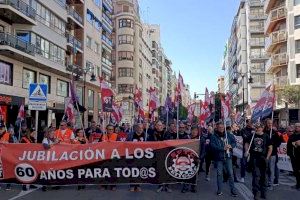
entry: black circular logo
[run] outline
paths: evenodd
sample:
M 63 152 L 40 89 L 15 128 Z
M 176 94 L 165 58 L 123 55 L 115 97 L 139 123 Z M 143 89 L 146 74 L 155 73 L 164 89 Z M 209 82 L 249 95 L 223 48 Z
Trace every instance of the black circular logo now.
M 197 174 L 199 166 L 199 157 L 197 153 L 193 150 L 189 148 L 184 147 L 179 147 L 170 151 L 166 158 L 165 162 L 165 166 L 168 173 L 173 177 L 177 179 L 190 179 L 194 177 Z

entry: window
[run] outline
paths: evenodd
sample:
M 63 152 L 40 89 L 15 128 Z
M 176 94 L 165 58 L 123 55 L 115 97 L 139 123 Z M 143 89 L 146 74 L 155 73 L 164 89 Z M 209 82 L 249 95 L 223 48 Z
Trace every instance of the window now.
M 87 41 L 86 39 L 87 45 L 87 47 L 91 49 L 92 47 L 92 40 L 88 35 L 87 37 Z
M 121 93 L 133 93 L 134 88 L 133 85 L 127 84 L 119 84 L 118 87 L 118 92 Z
M 94 22 L 94 17 L 93 13 L 89 10 L 87 10 L 87 21 L 91 23 L 92 25 Z
M 100 93 L 97 94 L 98 99 L 97 97 L 98 101 L 98 109 L 100 113 L 101 111 L 102 106 Z
M 300 40 L 296 40 L 295 43 L 295 53 L 300 53 Z
M 88 90 L 88 107 L 89 109 L 93 109 L 94 107 L 94 91 L 92 90 Z
M 131 35 L 119 35 L 118 38 L 119 44 L 133 44 L 133 36 Z
M 95 27 L 97 30 L 101 30 L 101 26 L 102 26 L 100 21 L 97 19 L 95 19 Z
M 129 6 L 125 5 L 123 5 L 123 12 L 129 12 Z
M 94 3 L 98 6 L 102 5 L 100 4 L 101 2 L 101 0 L 94 0 Z
M 45 75 L 43 74 L 39 74 L 39 83 L 44 84 L 46 84 L 48 87 L 48 94 L 50 94 L 51 89 L 51 85 L 50 76 Z
M 69 91 L 68 87 L 68 83 L 64 81 L 58 79 L 57 82 L 57 95 L 60 96 L 64 97 L 68 97 L 68 89 Z
M 100 77 L 101 77 L 101 67 L 97 66 L 97 76 Z
M 31 83 L 35 83 L 36 81 L 36 72 L 29 70 L 24 68 L 23 71 L 23 83 L 22 81 L 23 88 L 28 89 L 30 84 Z
M 99 54 L 100 52 L 100 46 L 96 41 L 95 43 L 95 50 L 94 48 L 95 53 Z
M 300 78 L 300 64 L 297 64 L 296 67 L 296 77 L 299 78 Z
M 82 87 L 78 87 L 78 85 L 76 89 L 78 100 L 79 100 L 79 104 L 81 104 L 82 106 L 83 102 L 83 88 Z
M 129 60 L 133 61 L 133 52 L 125 51 L 119 51 L 118 53 L 118 57 L 119 61 L 124 60 Z
M 18 31 L 16 34 L 19 39 L 21 39 L 21 40 L 29 43 L 30 41 L 30 32 L 22 32 L 24 31 L 20 32 Z
M 139 67 L 142 68 L 142 60 L 143 59 L 139 58 Z
M 12 80 L 13 65 L 10 63 L 5 62 L 1 61 L 0 62 L 0 84 L 12 85 L 12 81 L 13 79 Z
M 128 28 L 133 28 L 133 21 L 130 19 L 120 19 L 119 22 L 119 28 L 127 27 Z
M 294 0 L 294 4 L 295 6 L 300 4 L 300 0 Z
M 295 29 L 299 29 L 300 27 L 300 15 L 296 16 L 295 17 Z
M 120 68 L 118 69 L 119 77 L 133 77 L 133 69 L 131 68 Z
M 143 78 L 143 77 L 141 73 L 139 75 L 139 82 L 141 82 L 142 84 Z

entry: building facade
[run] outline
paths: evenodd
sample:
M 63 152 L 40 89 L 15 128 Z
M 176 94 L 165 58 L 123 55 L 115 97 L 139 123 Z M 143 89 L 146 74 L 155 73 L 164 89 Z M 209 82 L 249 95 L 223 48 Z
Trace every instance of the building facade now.
M 217 83 L 218 81 L 218 93 L 222 93 L 223 94 L 227 92 L 226 90 L 225 92 L 225 81 L 224 76 L 221 76 L 219 77 Z
M 266 65 L 266 72 L 271 74 L 274 80 L 277 92 L 276 105 L 275 118 L 280 125 L 285 125 L 287 121 L 295 122 L 299 120 L 299 107 L 296 105 L 286 105 L 284 100 L 280 95 L 280 91 L 287 85 L 300 85 L 300 1 L 296 0 L 266 0 L 264 6 L 264 11 L 268 17 L 266 22 L 264 31 L 267 36 L 265 47 L 266 51 L 269 55 L 269 59 Z
M 21 104 L 25 104 L 26 111 L 27 110 L 28 100 L 28 88 L 31 83 L 43 83 L 48 85 L 48 98 L 46 111 L 40 111 L 39 117 L 40 121 L 39 126 L 48 126 L 54 119 L 58 124 L 64 115 L 65 100 L 71 95 L 69 91 L 71 77 L 76 78 L 76 89 L 80 104 L 85 106 L 87 110 L 84 115 L 84 124 L 87 125 L 88 120 L 98 120 L 99 111 L 101 108 L 99 94 L 99 82 L 97 75 L 107 75 L 108 80 L 111 75 L 111 65 L 105 65 L 103 57 L 109 61 L 111 55 L 103 53 L 103 49 L 107 47 L 108 51 L 112 49 L 111 38 L 112 27 L 111 20 L 111 14 L 113 9 L 111 0 L 81 0 L 71 1 L 61 0 L 49 1 L 25 0 L 23 1 L 18 1 L 18 4 L 9 4 L 5 1 L 0 2 L 0 69 L 1 73 L 0 86 L 0 94 L 7 99 L 12 99 L 12 101 L 0 101 L 1 106 L 10 114 L 8 122 L 13 124 L 17 116 L 18 109 Z M 30 123 L 35 117 L 35 112 L 27 111 L 27 123 Z

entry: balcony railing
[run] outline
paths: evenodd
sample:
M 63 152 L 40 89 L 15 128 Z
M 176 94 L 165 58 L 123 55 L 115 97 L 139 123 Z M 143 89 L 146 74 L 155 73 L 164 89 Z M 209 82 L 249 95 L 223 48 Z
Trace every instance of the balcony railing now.
M 24 41 L 20 39 L 16 36 L 8 33 L 0 32 L 0 45 L 7 45 L 21 51 L 33 56 L 35 55 L 36 51 L 36 47 L 28 42 Z
M 102 36 L 102 40 L 106 42 L 111 48 L 112 46 L 112 42 L 107 36 L 103 35 Z
M 253 46 L 264 46 L 265 45 L 265 41 L 263 40 L 258 40 L 253 38 L 251 39 L 250 40 L 250 45 Z
M 250 26 L 249 29 L 250 32 L 264 32 L 264 26 Z
M 102 57 L 102 62 L 109 66 L 112 66 L 112 64 L 110 60 L 104 57 Z
M 249 19 L 252 20 L 263 19 L 267 19 L 268 16 L 263 13 L 251 14 L 250 12 Z
M 260 0 L 248 0 L 249 7 L 250 6 L 263 6 L 264 4 L 265 3 Z
M 287 53 L 282 53 L 278 54 L 275 54 L 271 56 L 271 57 L 266 64 L 266 70 L 269 71 L 270 69 L 275 67 L 287 65 L 289 61 Z
M 107 10 L 110 10 L 108 11 L 112 13 L 113 9 L 113 4 L 111 0 L 103 0 L 103 4 L 105 8 L 106 6 Z
M 275 44 L 287 41 L 287 31 L 285 30 L 280 30 L 272 33 L 271 34 L 266 40 L 266 50 L 270 48 L 270 46 Z
M 289 81 L 287 76 L 279 76 L 281 77 L 276 77 L 274 83 L 275 85 L 280 86 L 284 86 L 289 84 Z
M 287 10 L 286 10 L 285 6 L 284 6 L 271 10 L 270 14 L 269 14 L 265 24 L 265 29 L 266 29 L 265 31 L 266 33 L 271 23 L 279 20 L 282 19 L 286 18 L 287 14 Z
M 67 39 L 67 42 L 73 45 L 73 47 L 75 47 L 81 50 L 82 50 L 82 42 L 74 37 L 73 35 L 69 34 L 66 35 Z
M 106 15 L 108 14 L 103 13 L 102 16 L 107 23 L 111 26 L 113 25 L 111 18 Z
M 36 16 L 36 12 L 35 9 L 34 9 L 24 2 L 20 0 L 0 0 L 0 4 L 9 5 L 16 9 L 17 10 L 21 12 L 28 17 L 35 20 Z
M 81 15 L 72 8 L 72 7 L 69 6 L 67 7 L 68 15 L 72 16 L 75 20 L 77 20 L 82 26 L 83 24 L 83 19 Z
M 253 60 L 268 59 L 268 56 L 266 54 L 262 53 L 263 54 L 253 54 L 248 57 Z

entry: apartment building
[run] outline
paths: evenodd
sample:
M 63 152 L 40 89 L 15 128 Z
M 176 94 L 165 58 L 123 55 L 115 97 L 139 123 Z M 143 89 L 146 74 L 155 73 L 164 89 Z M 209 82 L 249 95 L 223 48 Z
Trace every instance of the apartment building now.
M 265 64 L 268 58 L 265 52 L 264 46 L 265 42 L 264 27 L 264 22 L 267 18 L 263 9 L 264 4 L 259 0 L 241 0 L 239 7 L 231 28 L 231 33 L 228 42 L 227 58 L 224 57 L 223 67 L 226 71 L 225 78 L 227 84 L 226 85 L 233 97 L 233 104 L 237 109 L 241 111 L 248 105 L 253 105 L 257 102 L 266 84 L 265 75 Z M 253 80 L 250 84 L 249 79 Z
M 99 82 L 97 75 L 105 76 L 108 80 L 111 75 L 111 65 L 109 62 L 110 57 L 109 52 L 112 48 L 111 37 L 112 28 L 111 15 L 113 9 L 111 0 L 73 0 L 75 1 L 63 0 L 44 1 L 38 0 L 18 0 L 14 1 L 0 1 L 0 10 L 0 101 L 1 107 L 10 115 L 7 122 L 13 124 L 17 116 L 19 106 L 24 103 L 27 110 L 28 100 L 28 88 L 30 83 L 43 83 L 48 85 L 48 93 L 47 110 L 39 112 L 40 126 L 47 126 L 54 120 L 59 123 L 64 113 L 65 99 L 70 96 L 69 89 L 70 85 L 71 75 L 76 79 L 76 88 L 80 103 L 86 107 L 87 111 L 84 115 L 84 124 L 87 125 L 87 121 L 92 119 L 98 120 L 99 111 L 101 107 L 99 95 Z M 30 123 L 35 117 L 35 112 L 27 111 L 27 120 Z
M 300 85 L 300 0 L 266 0 L 264 6 L 264 11 L 268 17 L 266 22 L 264 31 L 267 38 L 265 46 L 266 51 L 269 55 L 269 59 L 266 65 L 266 72 L 273 75 L 277 92 L 275 118 L 279 124 L 285 124 L 286 119 L 292 122 L 297 122 L 299 119 L 299 108 L 295 105 L 288 105 L 289 108 L 287 113 L 285 101 L 280 95 L 280 90 L 287 85 Z

